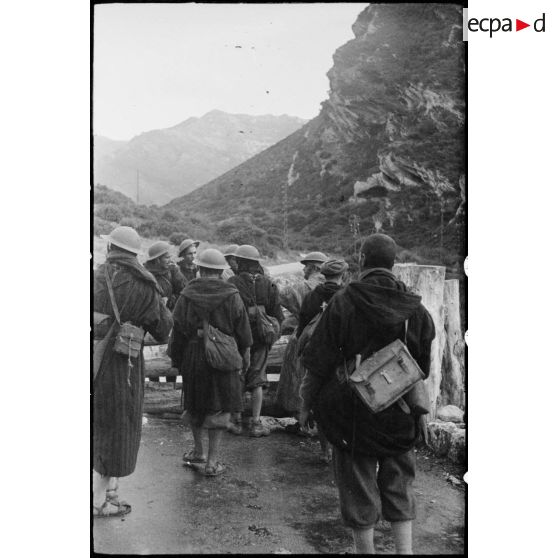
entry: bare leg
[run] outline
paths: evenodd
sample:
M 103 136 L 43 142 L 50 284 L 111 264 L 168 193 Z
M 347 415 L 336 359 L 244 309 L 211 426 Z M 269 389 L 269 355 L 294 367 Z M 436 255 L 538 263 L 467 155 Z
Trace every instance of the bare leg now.
M 217 462 L 217 458 L 224 430 L 220 429 L 208 429 L 209 445 L 207 467 L 214 467 Z
M 106 499 L 112 502 L 118 501 L 118 477 L 109 477 L 109 480 L 106 492 Z
M 374 527 L 369 529 L 352 529 L 353 536 L 355 547 L 355 554 L 375 554 L 374 539 Z
M 109 485 L 110 478 L 112 477 L 100 475 L 97 471 L 93 470 L 93 507 L 99 508 L 103 505 L 106 499 L 106 491 Z
M 256 388 L 252 392 L 251 400 L 252 408 L 252 415 L 253 421 L 258 422 L 260 418 L 260 416 L 263 400 L 263 390 L 261 386 Z
M 196 427 L 192 426 L 191 428 L 194 440 L 194 455 L 197 457 L 204 457 L 203 440 L 203 431 L 204 429 L 200 427 Z
M 407 521 L 393 522 L 391 524 L 395 540 L 396 554 L 408 555 L 413 554 L 412 549 L 412 520 Z

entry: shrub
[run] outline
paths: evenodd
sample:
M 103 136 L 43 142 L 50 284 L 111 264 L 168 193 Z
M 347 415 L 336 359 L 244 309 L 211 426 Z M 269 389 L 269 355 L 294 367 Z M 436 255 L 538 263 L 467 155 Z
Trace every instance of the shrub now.
M 131 227 L 137 230 L 140 226 L 142 222 L 138 219 L 134 217 L 125 217 L 121 219 L 119 224 L 122 226 L 126 226 Z
M 174 232 L 175 228 L 175 224 L 162 220 L 158 220 L 156 221 L 152 221 L 153 225 L 153 228 L 155 232 L 155 236 L 167 237 Z
M 188 238 L 188 234 L 181 232 L 173 232 L 169 237 L 169 239 L 170 243 L 174 245 L 179 246 L 181 242 L 187 238 Z
M 177 213 L 173 211 L 169 210 L 165 210 L 160 218 L 166 221 L 175 222 L 179 220 L 181 216 Z
M 119 222 L 123 218 L 123 214 L 120 208 L 113 204 L 100 204 L 95 207 L 95 214 L 101 219 L 111 222 Z
M 150 220 L 148 220 L 141 223 L 138 227 L 137 232 L 142 236 L 149 238 L 157 236 L 157 222 Z
M 105 220 L 98 217 L 99 216 L 94 216 L 93 227 L 94 235 L 109 234 L 113 230 L 114 226 L 113 224 Z

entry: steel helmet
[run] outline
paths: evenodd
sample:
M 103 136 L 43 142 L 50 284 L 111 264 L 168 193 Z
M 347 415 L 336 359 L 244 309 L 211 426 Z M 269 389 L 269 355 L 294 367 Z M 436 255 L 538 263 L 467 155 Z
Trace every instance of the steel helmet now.
M 150 261 L 155 259 L 161 256 L 166 253 L 170 253 L 171 247 L 167 242 L 163 241 L 158 241 L 149 247 L 148 252 L 148 256 L 146 261 Z
M 132 227 L 126 226 L 118 226 L 108 235 L 99 235 L 104 239 L 108 241 L 109 245 L 114 245 L 137 255 L 141 252 L 141 243 L 139 234 Z
M 192 239 L 186 239 L 181 242 L 181 243 L 178 249 L 178 254 L 180 257 L 181 253 L 193 245 L 197 247 L 199 246 L 200 242 Z
M 257 261 L 259 262 L 261 258 L 258 249 L 251 245 L 240 245 L 234 255 L 238 258 L 242 258 L 248 260 Z
M 210 248 L 205 250 L 198 254 L 193 263 L 198 266 L 211 269 L 224 270 L 230 268 L 223 254 L 219 250 Z
M 240 245 L 236 244 L 232 244 L 225 248 L 226 249 L 222 252 L 225 257 L 230 256 L 236 256 L 236 252 Z
M 303 258 L 299 262 L 303 264 L 305 263 L 314 262 L 323 263 L 327 261 L 327 256 L 321 252 L 315 251 L 308 254 Z

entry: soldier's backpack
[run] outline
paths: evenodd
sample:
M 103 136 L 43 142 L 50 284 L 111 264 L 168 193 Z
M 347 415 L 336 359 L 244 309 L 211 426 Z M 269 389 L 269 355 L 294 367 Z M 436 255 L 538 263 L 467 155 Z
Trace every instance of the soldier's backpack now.
M 423 382 L 424 374 L 406 347 L 407 324 L 405 324 L 405 344 L 399 338 L 377 351 L 361 362 L 359 356 L 349 362 L 345 361 L 338 367 L 335 377 L 320 391 L 314 413 L 323 433 L 332 444 L 343 450 L 370 455 L 382 456 L 395 455 L 408 451 L 415 443 L 419 435 L 417 417 L 421 414 L 429 412 L 428 394 Z
M 205 357 L 209 366 L 215 370 L 226 372 L 231 372 L 241 370 L 243 365 L 242 357 L 238 350 L 238 346 L 234 337 L 223 332 L 219 329 L 208 323 L 208 314 L 196 308 L 196 311 L 202 319 L 203 327 L 203 336 Z
M 281 329 L 278 319 L 267 314 L 265 307 L 265 305 L 257 304 L 255 294 L 255 281 L 254 283 L 254 294 L 252 297 L 252 304 L 248 308 L 248 313 L 250 321 L 255 324 L 258 340 L 268 346 L 273 345 L 280 337 L 281 333 Z
M 255 322 L 257 334 L 260 341 L 269 346 L 270 346 L 278 340 L 280 336 L 280 325 L 278 320 L 274 317 L 267 314 L 264 305 L 254 305 L 249 307 L 248 312 L 250 319 Z
M 130 322 L 121 323 L 120 312 L 117 306 L 111 278 L 108 270 L 108 266 L 105 266 L 105 274 L 110 298 L 118 329 L 113 347 L 113 352 L 123 355 L 128 357 L 130 363 L 132 358 L 138 358 L 142 350 L 142 346 L 145 332 L 142 327 L 134 325 Z M 124 308 L 130 297 L 132 292 L 131 290 L 122 308 Z

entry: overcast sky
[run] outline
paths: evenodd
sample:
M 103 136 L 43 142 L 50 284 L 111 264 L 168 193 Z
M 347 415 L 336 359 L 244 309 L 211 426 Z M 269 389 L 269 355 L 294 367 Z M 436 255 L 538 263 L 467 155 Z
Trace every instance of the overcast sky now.
M 116 139 L 128 139 L 144 131 L 172 126 L 192 116 L 201 116 L 214 108 L 231 113 L 291 115 L 309 119 L 318 114 L 321 102 L 327 98 L 329 83 L 325 73 L 332 67 L 332 55 L 337 48 L 354 37 L 351 28 L 357 16 L 367 5 L 358 3 L 333 4 L 162 4 L 112 4 L 95 6 L 94 31 L 94 133 Z

